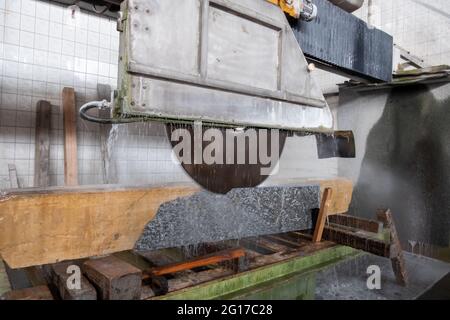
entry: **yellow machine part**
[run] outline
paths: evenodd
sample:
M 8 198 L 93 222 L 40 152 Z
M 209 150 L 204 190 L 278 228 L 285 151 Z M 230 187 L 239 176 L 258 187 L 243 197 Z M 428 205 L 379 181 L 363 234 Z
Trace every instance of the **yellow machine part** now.
M 265 0 L 267 1 L 274 4 L 278 6 L 285 12 L 291 16 L 297 18 L 298 18 L 300 14 L 299 9 L 300 5 L 295 5 L 300 0 Z

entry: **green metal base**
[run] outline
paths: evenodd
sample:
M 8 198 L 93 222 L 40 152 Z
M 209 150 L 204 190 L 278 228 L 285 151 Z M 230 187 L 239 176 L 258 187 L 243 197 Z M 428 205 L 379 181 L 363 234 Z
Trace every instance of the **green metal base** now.
M 277 284 L 285 284 L 285 289 L 278 290 L 281 299 L 285 294 L 286 290 L 298 292 L 292 298 L 304 299 L 311 298 L 311 289 L 314 285 L 314 276 L 305 278 L 305 282 L 301 281 L 300 287 L 290 288 L 285 278 L 289 276 L 305 275 L 306 271 L 311 271 L 336 262 L 346 258 L 361 254 L 361 252 L 352 248 L 343 246 L 335 246 L 335 247 L 324 249 L 316 252 L 310 255 L 297 257 L 234 275 L 170 293 L 156 299 L 177 300 L 197 300 L 220 299 L 233 299 L 262 298 L 269 296 L 273 299 L 274 291 L 269 289 L 273 280 L 278 280 Z

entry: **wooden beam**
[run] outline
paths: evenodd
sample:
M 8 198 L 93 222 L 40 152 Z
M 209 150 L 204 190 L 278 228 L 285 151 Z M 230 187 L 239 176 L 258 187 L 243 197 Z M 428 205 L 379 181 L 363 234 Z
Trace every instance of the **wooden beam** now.
M 245 249 L 240 248 L 225 250 L 182 262 L 180 262 L 164 266 L 152 268 L 144 273 L 143 280 L 148 279 L 152 277 L 165 275 L 182 271 L 196 268 L 231 260 L 237 259 L 245 256 Z
M 87 278 L 92 282 L 99 292 L 99 298 L 103 300 L 135 300 L 140 299 L 142 284 L 142 272 L 141 270 L 114 256 L 109 256 L 103 258 L 87 260 L 83 265 L 83 271 Z
M 0 251 L 0 255 L 11 268 L 17 268 L 54 263 L 58 262 L 108 254 L 132 249 L 139 238 L 146 224 L 154 218 L 161 204 L 182 197 L 191 195 L 199 191 L 199 187 L 188 185 L 133 188 L 108 186 L 70 189 L 62 188 L 52 188 L 44 190 L 26 189 L 16 190 L 0 196 Z
M 391 252 L 391 247 L 390 243 L 377 239 L 368 237 L 351 231 L 345 230 L 338 228 L 325 226 L 323 232 L 323 239 L 334 242 L 338 244 L 351 247 L 357 249 L 365 251 L 379 256 L 390 258 Z
M 335 179 L 325 180 L 315 180 L 320 185 L 321 189 L 322 199 L 323 199 L 325 192 L 326 188 L 330 188 L 334 191 L 330 197 L 330 201 L 328 211 L 329 214 L 343 214 L 348 212 L 350 204 L 352 199 L 353 193 L 353 183 L 351 180 L 340 178 Z
M 48 280 L 56 291 L 62 300 L 97 300 L 97 293 L 94 287 L 87 279 L 84 275 L 80 274 L 80 288 L 69 288 L 68 284 L 69 278 L 72 274 L 68 268 L 72 266 L 80 267 L 77 263 L 71 262 L 64 262 L 62 263 L 54 264 L 47 266 L 48 270 Z
M 50 185 L 49 174 L 50 152 L 50 136 L 51 114 L 51 106 L 49 102 L 45 101 L 39 101 L 37 104 L 36 114 L 35 135 L 35 156 L 34 187 L 46 187 Z
M 0 300 L 53 300 L 53 297 L 48 287 L 46 286 L 40 286 L 18 290 L 14 290 L 6 293 L 0 298 Z
M 331 188 L 326 188 L 324 191 L 321 202 L 321 206 L 319 212 L 315 228 L 312 240 L 314 242 L 319 242 L 322 240 L 322 236 L 327 216 L 328 216 L 331 203 L 331 200 L 333 192 Z
M 292 241 L 292 240 L 282 235 L 269 235 L 265 236 L 265 237 L 275 242 L 277 242 L 286 246 L 290 248 L 298 248 L 302 245 L 300 243 Z
M 365 219 L 357 217 L 346 215 L 329 215 L 328 218 L 329 223 L 340 225 L 374 233 L 378 233 L 382 232 L 383 224 L 378 221 Z
M 10 185 L 11 189 L 18 189 L 19 187 L 19 182 L 16 167 L 14 164 L 8 164 L 8 168 L 10 181 Z
M 76 107 L 75 92 L 73 88 L 66 88 L 63 89 L 62 99 L 63 103 L 64 129 L 64 162 L 65 186 L 74 186 L 78 185 L 78 167 L 77 144 L 77 112 Z
M 392 214 L 389 209 L 380 209 L 377 213 L 377 217 L 384 225 L 384 227 L 390 229 L 391 253 L 390 257 L 393 269 L 397 282 L 405 287 L 408 283 L 408 279 L 405 262 L 401 245 L 397 232 Z

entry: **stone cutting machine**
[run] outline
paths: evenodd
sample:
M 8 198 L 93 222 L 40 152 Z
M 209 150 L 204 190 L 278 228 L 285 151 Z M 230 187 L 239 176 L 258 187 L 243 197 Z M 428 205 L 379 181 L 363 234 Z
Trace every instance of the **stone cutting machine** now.
M 334 48 L 313 48 L 311 38 L 321 39 L 316 33 L 325 35 L 331 33 L 326 29 L 337 27 L 331 21 L 341 23 L 343 13 L 349 21 L 348 29 L 361 21 L 325 0 L 275 0 L 188 0 L 178 1 L 156 0 L 126 0 L 121 3 L 117 27 L 120 32 L 120 59 L 118 71 L 118 86 L 110 102 L 102 101 L 88 103 L 80 109 L 81 118 L 100 123 L 124 123 L 148 120 L 165 122 L 169 133 L 181 125 L 188 126 L 200 122 L 205 126 L 219 128 L 239 128 L 243 135 L 248 128 L 264 129 L 280 129 L 280 155 L 286 136 L 293 135 L 316 134 L 320 157 L 353 157 L 355 152 L 352 132 L 334 132 L 332 113 L 319 86 L 312 77 L 314 66 L 308 59 L 338 66 L 342 54 L 338 57 L 305 56 L 301 46 L 303 40 L 310 51 L 331 52 Z M 243 170 L 249 172 L 249 168 L 234 166 L 189 166 L 182 164 L 186 171 L 200 184 L 213 191 L 225 192 L 234 187 L 255 186 L 265 179 L 255 175 L 242 175 Z M 111 119 L 97 118 L 87 111 L 94 108 L 111 108 Z M 357 46 L 374 43 L 369 28 L 364 24 L 365 28 L 357 28 L 364 36 Z M 212 173 L 223 178 L 216 181 L 229 180 L 225 187 L 207 185 Z M 361 72 L 370 78 L 376 78 L 380 69 L 375 68 Z M 313 32 L 302 32 L 302 24 L 316 23 Z M 334 32 L 335 37 L 350 37 L 343 32 Z M 334 20 L 330 18 L 324 23 L 321 19 L 334 16 L 340 19 Z M 344 49 L 351 59 L 353 49 Z M 377 60 L 363 56 L 367 61 Z M 351 38 L 348 43 L 355 45 Z

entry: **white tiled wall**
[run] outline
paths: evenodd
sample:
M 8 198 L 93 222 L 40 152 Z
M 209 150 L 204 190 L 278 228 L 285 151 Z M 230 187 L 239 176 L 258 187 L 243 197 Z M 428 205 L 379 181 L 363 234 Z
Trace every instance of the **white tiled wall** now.
M 78 108 L 86 102 L 97 99 L 97 84 L 110 84 L 114 90 L 117 82 L 117 70 L 119 37 L 114 20 L 78 11 L 74 13 L 63 6 L 39 0 L 0 0 L 0 189 L 10 187 L 8 164 L 16 164 L 21 187 L 30 187 L 34 185 L 35 121 L 36 104 L 40 100 L 51 101 L 52 106 L 50 160 L 50 185 L 64 185 L 63 138 L 61 104 L 61 92 L 64 87 L 75 87 Z M 165 128 L 160 125 L 139 124 L 119 126 L 117 136 L 107 149 L 108 133 L 105 127 L 83 121 L 78 118 L 78 160 L 79 184 L 119 183 L 124 184 L 144 184 L 158 182 L 185 181 L 187 177 L 179 166 L 171 160 L 171 149 L 165 137 Z
M 64 86 L 75 87 L 78 106 L 89 100 L 97 99 L 97 83 L 110 84 L 114 88 L 116 83 L 118 54 L 118 37 L 115 21 L 82 12 L 75 12 L 74 18 L 67 8 L 41 0 L 0 0 L 0 189 L 9 187 L 8 164 L 12 163 L 16 165 L 21 187 L 33 186 L 34 164 L 34 141 L 35 105 L 40 100 L 49 100 L 53 106 L 50 157 L 51 185 L 63 185 L 63 139 L 61 105 L 61 92 Z M 180 168 L 172 161 L 170 147 L 165 137 L 165 128 L 158 124 L 120 125 L 116 139 L 106 147 L 108 136 L 100 126 L 78 120 L 79 180 L 81 184 L 117 183 L 130 184 L 189 180 Z M 429 1 L 423 0 L 373 0 L 374 4 L 381 9 L 375 11 L 374 22 L 384 30 L 394 35 L 395 41 L 415 54 L 420 55 L 430 64 L 450 63 L 450 0 Z M 303 175 L 313 171 L 308 161 L 316 161 L 306 156 L 300 160 L 296 156 L 283 165 L 287 176 Z M 344 78 L 317 71 L 316 76 L 325 92 L 336 91 L 336 83 L 342 82 Z M 331 175 L 336 171 L 335 162 L 323 162 L 318 166 Z M 356 15 L 367 21 L 367 3 Z M 105 161 L 105 150 L 109 150 L 109 161 Z M 300 171 L 294 172 L 299 165 L 303 166 Z
M 372 22 L 375 26 L 388 33 L 394 36 L 394 42 L 424 59 L 430 65 L 450 64 L 450 1 L 446 0 L 373 0 L 373 13 Z M 368 11 L 367 0 L 365 6 L 358 11 L 356 15 L 367 21 Z
M 21 186 L 33 186 L 34 164 L 35 105 L 40 100 L 46 100 L 52 103 L 50 166 L 51 180 L 52 184 L 63 184 L 63 153 L 61 99 L 62 88 L 66 86 L 75 88 L 78 105 L 97 98 L 97 83 L 116 85 L 118 53 L 118 35 L 115 29 L 115 22 L 110 20 L 79 12 L 72 16 L 72 12 L 63 7 L 38 0 L 0 0 L 0 99 L 0 187 L 4 188 L 9 186 L 8 163 L 16 164 Z M 83 183 L 91 171 L 91 166 L 97 168 L 100 164 L 100 146 L 96 126 L 80 124 L 79 137 L 80 179 Z

